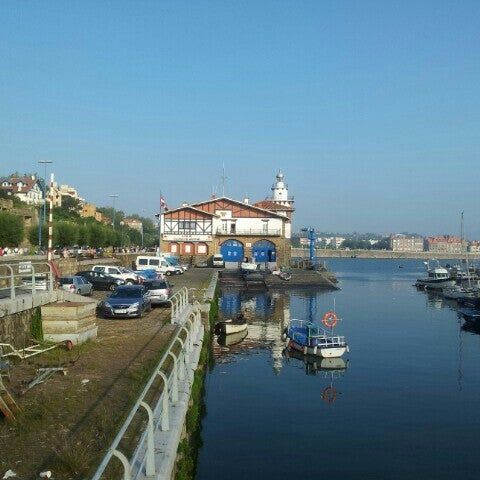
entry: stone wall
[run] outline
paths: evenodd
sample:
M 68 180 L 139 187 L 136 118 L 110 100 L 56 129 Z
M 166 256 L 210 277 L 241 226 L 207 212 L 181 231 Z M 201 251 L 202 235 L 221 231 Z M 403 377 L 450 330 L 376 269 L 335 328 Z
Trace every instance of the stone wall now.
M 36 309 L 34 308 L 17 313 L 0 317 L 0 343 L 8 343 L 14 345 L 17 349 L 25 346 L 30 338 L 31 323 L 32 317 Z

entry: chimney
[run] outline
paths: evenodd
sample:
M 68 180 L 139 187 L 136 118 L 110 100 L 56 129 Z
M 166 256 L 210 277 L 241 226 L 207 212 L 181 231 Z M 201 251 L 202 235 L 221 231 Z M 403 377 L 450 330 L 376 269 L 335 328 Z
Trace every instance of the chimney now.
M 184 207 L 188 206 L 188 203 L 187 202 L 183 202 L 182 205 L 182 207 Z
M 243 201 L 244 204 L 248 205 L 249 203 L 249 198 L 247 197 L 245 197 Z

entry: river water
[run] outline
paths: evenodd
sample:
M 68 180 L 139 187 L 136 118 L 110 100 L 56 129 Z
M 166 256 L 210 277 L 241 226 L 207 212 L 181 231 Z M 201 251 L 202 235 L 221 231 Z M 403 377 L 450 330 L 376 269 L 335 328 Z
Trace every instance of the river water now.
M 477 479 L 479 474 L 480 460 L 478 449 L 480 438 L 480 332 L 466 330 L 450 303 L 416 290 L 412 285 L 423 272 L 422 261 L 397 260 L 335 259 L 328 262 L 329 268 L 337 274 L 342 290 L 334 292 L 316 292 L 300 291 L 250 294 L 233 290 L 222 292 L 221 309 L 226 318 L 241 308 L 249 318 L 248 336 L 239 344 L 224 347 L 214 343 L 215 364 L 206 377 L 206 413 L 202 427 L 203 446 L 199 454 L 197 479 L 282 479 L 286 478 L 401 479 Z M 289 318 L 319 318 L 334 305 L 342 320 L 335 330 L 346 337 L 351 349 L 342 362 L 333 365 L 305 364 L 302 358 L 288 358 L 282 352 L 281 331 Z

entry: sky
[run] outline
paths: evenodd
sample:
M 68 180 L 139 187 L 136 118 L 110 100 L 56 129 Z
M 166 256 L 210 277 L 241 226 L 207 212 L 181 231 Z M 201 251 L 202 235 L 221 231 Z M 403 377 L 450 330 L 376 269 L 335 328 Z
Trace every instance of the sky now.
M 465 211 L 466 233 L 480 239 L 480 27 L 480 1 L 283 1 L 52 1 L 5 1 L 0 2 L 0 176 L 15 171 L 42 172 L 38 160 L 53 160 L 52 170 L 59 182 L 74 185 L 87 200 L 102 206 L 110 204 L 109 194 L 118 194 L 117 206 L 127 212 L 151 215 L 157 210 L 160 190 L 170 207 L 209 198 L 214 190 L 221 194 L 222 163 L 226 171 L 225 193 L 231 198 L 259 200 L 268 196 L 277 171 L 282 168 L 295 202 L 294 230 L 311 225 L 322 231 L 391 233 L 405 231 L 427 234 L 460 233 L 460 211 Z

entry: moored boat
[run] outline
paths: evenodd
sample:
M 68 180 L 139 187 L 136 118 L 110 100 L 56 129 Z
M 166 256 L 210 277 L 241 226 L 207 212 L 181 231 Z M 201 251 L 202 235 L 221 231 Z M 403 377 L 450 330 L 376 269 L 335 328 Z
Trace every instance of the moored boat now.
M 245 317 L 240 312 L 236 317 L 219 322 L 215 326 L 215 333 L 229 335 L 239 333 L 247 330 L 247 323 Z
M 424 288 L 437 290 L 441 290 L 447 287 L 453 287 L 456 283 L 455 278 L 453 278 L 448 270 L 439 264 L 438 260 L 431 260 L 436 262 L 436 265 L 434 267 L 430 267 L 430 260 L 425 263 L 427 270 L 427 277 L 421 278 L 417 280 L 415 285 L 419 288 Z
M 285 332 L 285 344 L 287 348 L 292 349 L 307 355 L 311 355 L 324 358 L 337 358 L 343 356 L 349 349 L 344 336 L 333 335 L 333 328 L 337 322 L 337 315 L 333 312 L 327 312 L 324 316 L 322 322 L 332 330 L 328 331 L 319 325 L 311 322 L 296 319 L 292 319 Z

